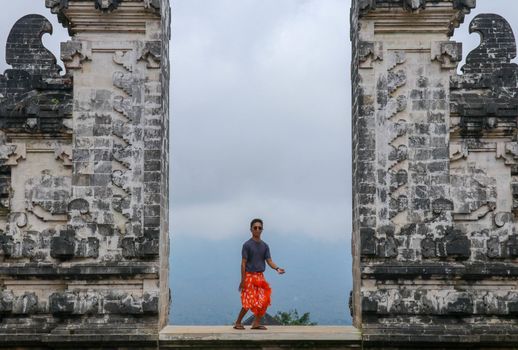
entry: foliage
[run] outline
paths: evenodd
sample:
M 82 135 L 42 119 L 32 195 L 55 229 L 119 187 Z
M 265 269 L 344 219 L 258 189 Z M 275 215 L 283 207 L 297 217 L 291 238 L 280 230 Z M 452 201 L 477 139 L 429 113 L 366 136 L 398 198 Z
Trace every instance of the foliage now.
M 308 311 L 301 316 L 299 316 L 298 312 L 295 308 L 295 310 L 291 310 L 284 312 L 278 311 L 274 318 L 283 325 L 300 325 L 313 326 L 318 324 L 315 322 L 311 322 L 310 318 L 310 314 Z

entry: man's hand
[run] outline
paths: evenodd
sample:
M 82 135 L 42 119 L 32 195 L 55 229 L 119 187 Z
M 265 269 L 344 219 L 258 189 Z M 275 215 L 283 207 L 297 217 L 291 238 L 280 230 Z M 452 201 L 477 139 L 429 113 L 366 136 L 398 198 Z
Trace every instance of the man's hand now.
M 244 284 L 244 283 L 245 282 L 241 281 L 238 288 L 238 291 L 241 292 L 243 288 Z
M 285 272 L 285 270 L 281 268 L 278 268 L 277 270 L 278 274 L 284 274 Z

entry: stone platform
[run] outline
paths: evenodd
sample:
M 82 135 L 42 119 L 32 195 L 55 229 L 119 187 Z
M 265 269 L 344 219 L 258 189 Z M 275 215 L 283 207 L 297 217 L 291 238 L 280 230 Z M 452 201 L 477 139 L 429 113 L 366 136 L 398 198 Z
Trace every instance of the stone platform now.
M 230 326 L 167 326 L 160 333 L 160 349 L 266 349 L 270 350 L 298 348 L 311 349 L 361 349 L 361 333 L 352 326 L 268 326 L 268 330 L 252 330 L 248 328 L 244 330 L 235 330 Z

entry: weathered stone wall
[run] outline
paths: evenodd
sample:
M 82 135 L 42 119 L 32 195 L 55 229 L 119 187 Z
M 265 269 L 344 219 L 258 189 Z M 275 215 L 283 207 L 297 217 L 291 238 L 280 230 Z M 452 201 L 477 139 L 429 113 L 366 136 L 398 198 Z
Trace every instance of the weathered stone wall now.
M 509 61 L 516 56 L 516 44 L 510 27 L 504 19 L 495 15 L 480 15 L 473 20 L 469 30 L 481 33 L 483 44 L 468 55 L 463 75 L 457 77 L 456 68 L 462 57 L 462 45 L 448 39 L 476 1 L 411 1 L 353 0 L 351 24 L 353 52 L 353 211 L 353 244 L 355 276 L 353 298 L 354 325 L 362 327 L 366 341 L 413 340 L 407 336 L 421 331 L 429 336 L 421 339 L 432 343 L 461 340 L 463 335 L 473 335 L 472 340 L 486 333 L 486 341 L 512 341 L 507 335 L 516 335 L 518 328 L 518 258 L 516 169 L 518 98 L 517 67 Z
M 51 23 L 40 15 L 28 15 L 15 24 L 7 40 L 6 59 L 13 68 L 0 75 L 0 333 L 6 341 L 14 341 L 18 334 L 64 337 L 73 334 L 133 334 L 149 340 L 158 339 L 158 331 L 168 320 L 169 292 L 167 276 L 168 246 L 168 90 L 169 78 L 168 47 L 170 18 L 168 1 L 146 0 L 106 1 L 46 0 L 46 4 L 69 29 L 72 39 L 62 45 L 61 55 L 68 72 L 60 76 L 55 57 L 41 44 L 41 36 L 52 31 Z

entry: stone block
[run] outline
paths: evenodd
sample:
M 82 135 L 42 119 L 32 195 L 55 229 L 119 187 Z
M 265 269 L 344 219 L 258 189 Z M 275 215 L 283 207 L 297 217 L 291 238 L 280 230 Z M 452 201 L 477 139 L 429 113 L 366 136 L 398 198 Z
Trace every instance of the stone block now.
M 449 256 L 453 256 L 462 259 L 466 259 L 470 257 L 471 253 L 471 242 L 466 235 L 459 230 L 453 229 L 448 229 L 445 238 L 446 254 Z
M 35 293 L 31 292 L 27 292 L 22 295 L 15 297 L 13 301 L 12 313 L 18 315 L 30 315 L 35 314 L 38 310 L 38 298 Z
M 466 293 L 458 293 L 452 296 L 452 300 L 447 303 L 445 310 L 445 314 L 464 315 L 471 315 L 474 311 L 474 307 L 472 298 Z
M 75 235 L 74 231 L 70 230 L 66 230 L 64 231 L 60 231 L 59 235 L 51 239 L 50 253 L 51 257 L 56 259 L 65 260 L 70 259 L 74 257 L 76 245 L 75 240 Z
M 370 228 L 361 228 L 360 231 L 361 246 L 360 248 L 362 257 L 363 256 L 372 256 L 376 255 L 377 251 L 376 247 L 375 230 Z
M 52 293 L 49 298 L 49 310 L 52 314 L 57 315 L 71 315 L 74 311 L 75 303 L 76 299 L 74 294 L 68 293 Z

